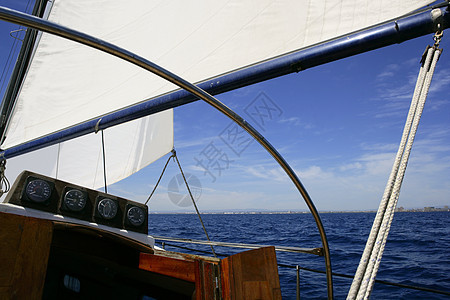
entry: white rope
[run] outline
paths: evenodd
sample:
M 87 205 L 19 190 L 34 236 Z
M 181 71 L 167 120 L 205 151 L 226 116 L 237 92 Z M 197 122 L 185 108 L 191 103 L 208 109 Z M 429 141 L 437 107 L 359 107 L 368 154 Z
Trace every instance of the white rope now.
M 400 144 L 394 163 L 393 167 L 378 210 L 368 239 L 362 256 L 348 295 L 347 299 L 355 299 L 361 284 L 361 281 L 364 275 L 371 252 L 372 252 L 376 237 L 380 227 L 392 189 L 393 188 L 396 176 L 406 142 L 410 126 L 412 123 L 413 115 L 416 107 L 415 103 L 416 103 L 415 99 L 417 94 L 418 87 L 422 85 L 425 75 L 424 68 L 422 65 L 418 78 L 413 99 L 410 108 Z
M 364 298 L 365 299 L 369 298 L 382 256 L 389 231 L 392 222 L 395 209 L 397 204 L 401 186 L 403 180 L 407 165 L 412 146 L 418 126 L 429 89 L 435 66 L 440 54 L 440 50 L 435 50 L 431 68 L 427 73 L 425 79 L 424 87 L 421 92 L 418 105 L 411 130 L 403 157 L 391 197 L 390 197 L 388 209 L 385 215 L 382 226 L 385 225 L 385 231 L 381 233 L 380 237 L 376 240 L 379 244 L 380 249 L 374 260 L 374 266 L 372 271 Z
M 433 48 L 428 49 L 425 62 L 421 68 L 419 74 L 407 119 L 400 144 L 389 179 L 387 184 L 364 251 L 349 292 L 347 299 L 367 299 L 370 295 L 381 258 L 397 202 L 401 185 L 416 132 L 433 74 L 435 66 L 440 54 L 441 50 Z M 433 59 L 433 62 L 430 68 L 430 63 Z

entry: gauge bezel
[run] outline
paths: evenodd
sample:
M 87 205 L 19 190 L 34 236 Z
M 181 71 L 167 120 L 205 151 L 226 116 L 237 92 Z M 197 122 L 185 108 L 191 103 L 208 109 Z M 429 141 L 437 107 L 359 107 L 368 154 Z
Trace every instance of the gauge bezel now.
M 115 199 L 110 198 L 112 197 L 98 197 L 98 199 L 96 205 L 96 210 L 98 214 L 98 216 L 105 220 L 110 221 L 112 221 L 116 219 L 119 214 L 119 202 Z M 104 203 L 114 203 L 113 207 L 114 213 L 110 214 L 104 211 L 103 208 L 102 204 L 107 205 Z
M 143 207 L 134 205 L 127 204 L 126 215 L 126 219 L 129 225 L 131 225 L 135 227 L 139 227 L 143 225 L 145 222 L 147 217 L 146 216 L 146 211 Z M 130 215 L 130 211 L 133 211 L 131 210 L 135 210 L 139 212 L 143 216 L 140 216 L 138 221 L 134 220 Z
M 148 234 L 148 217 L 149 219 L 148 210 L 148 206 L 141 203 L 136 202 L 132 201 L 127 201 L 126 205 L 124 209 L 123 225 L 125 229 L 134 231 L 145 234 Z M 133 207 L 137 207 L 141 209 L 144 214 L 144 218 L 143 222 L 139 225 L 137 226 L 131 222 L 128 216 L 129 209 Z
M 64 191 L 62 203 L 63 203 L 63 208 L 68 211 L 71 212 L 76 213 L 82 213 L 87 206 L 88 201 L 89 203 L 88 193 L 79 189 L 79 188 L 66 187 Z M 76 193 L 81 197 L 84 202 L 81 206 L 74 206 L 73 203 L 75 202 L 69 202 L 67 196 L 68 198 L 69 193 Z M 75 201 L 78 203 L 79 200 Z
M 50 199 L 52 190 L 50 185 L 47 181 L 40 179 L 33 179 L 28 182 L 25 188 L 25 192 L 28 199 L 32 202 L 41 204 L 49 200 Z M 42 190 L 42 193 L 36 194 L 32 194 L 35 190 L 36 189 Z M 32 188 L 35 187 L 34 189 Z
M 51 202 L 53 194 L 54 187 L 54 183 L 52 182 L 38 177 L 31 176 L 27 177 L 26 182 L 24 186 L 21 199 L 26 202 L 30 203 L 32 205 L 44 206 L 48 206 Z M 33 182 L 37 183 L 38 182 L 44 183 L 45 184 L 47 189 L 48 189 L 48 195 L 41 199 L 39 199 L 31 195 L 29 191 L 30 186 Z

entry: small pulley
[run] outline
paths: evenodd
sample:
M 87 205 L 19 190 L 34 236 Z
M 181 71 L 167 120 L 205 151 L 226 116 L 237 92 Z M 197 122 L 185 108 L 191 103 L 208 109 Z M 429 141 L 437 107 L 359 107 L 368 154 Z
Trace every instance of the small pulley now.
M 6 159 L 1 159 L 0 162 L 0 198 L 4 194 L 8 192 L 10 188 L 10 184 L 5 174 L 6 166 Z

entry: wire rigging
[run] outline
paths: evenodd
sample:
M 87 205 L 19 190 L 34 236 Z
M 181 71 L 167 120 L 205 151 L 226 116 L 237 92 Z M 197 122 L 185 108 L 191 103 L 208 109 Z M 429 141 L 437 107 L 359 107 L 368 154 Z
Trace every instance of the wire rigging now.
M 104 134 L 104 130 L 101 130 L 101 135 L 102 149 L 103 167 L 104 186 L 105 193 L 107 193 L 107 180 L 106 163 L 105 146 Z
M 168 164 L 171 158 L 175 157 L 174 156 L 173 151 L 172 154 L 168 159 L 159 178 L 153 189 L 151 193 L 147 199 L 145 203 L 146 206 L 147 204 L 151 198 L 159 184 L 164 174 Z
M 9 52 L 8 57 L 4 66 L 3 69 L 2 73 L 0 77 L 1 86 L 0 87 L 0 93 L 2 93 L 4 86 L 7 80 L 7 77 L 10 72 L 11 67 L 13 64 L 13 57 L 15 54 L 17 50 L 18 41 L 20 41 L 16 38 L 14 38 L 14 41 L 11 47 Z
M 179 168 L 189 194 L 197 215 L 199 219 L 202 226 L 204 232 L 208 241 L 211 241 L 208 234 L 200 213 L 197 206 L 191 191 L 188 183 L 185 176 L 180 163 L 177 157 L 175 149 L 172 149 L 172 154 L 167 161 L 159 178 L 155 186 L 150 195 L 145 203 L 146 204 L 147 204 L 154 193 L 162 177 L 171 158 L 175 159 Z M 213 245 L 210 245 L 214 257 L 217 257 Z
M 19 32 L 24 31 L 23 27 L 19 26 L 17 30 L 14 30 L 10 32 L 10 36 L 15 39 L 14 40 L 9 52 L 8 57 L 2 71 L 2 73 L 0 77 L 0 94 L 1 96 L 5 83 L 7 82 L 7 78 L 14 60 L 13 59 L 17 50 L 17 48 L 19 44 L 22 40 L 16 37 L 12 36 L 12 33 L 16 33 Z M 25 12 L 29 12 L 30 5 L 32 0 L 28 0 L 25 10 Z

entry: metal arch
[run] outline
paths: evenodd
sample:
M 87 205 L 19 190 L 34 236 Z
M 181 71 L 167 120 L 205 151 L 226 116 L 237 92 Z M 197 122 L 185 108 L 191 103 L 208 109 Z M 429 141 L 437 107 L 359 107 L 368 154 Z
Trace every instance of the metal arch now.
M 212 106 L 231 119 L 244 129 L 264 147 L 280 165 L 295 185 L 302 196 L 313 216 L 319 231 L 322 242 L 326 267 L 328 298 L 333 299 L 333 293 L 331 262 L 329 248 L 324 228 L 316 208 L 306 190 L 293 170 L 273 146 L 255 129 L 241 117 L 211 95 L 194 85 L 176 75 L 146 59 L 107 42 L 69 28 L 32 16 L 17 11 L 2 7 L 0 7 L 0 19 L 33 28 L 68 39 L 80 43 L 107 53 L 122 59 L 149 71 L 163 78 L 189 92 Z M 100 129 L 104 129 L 100 124 Z

